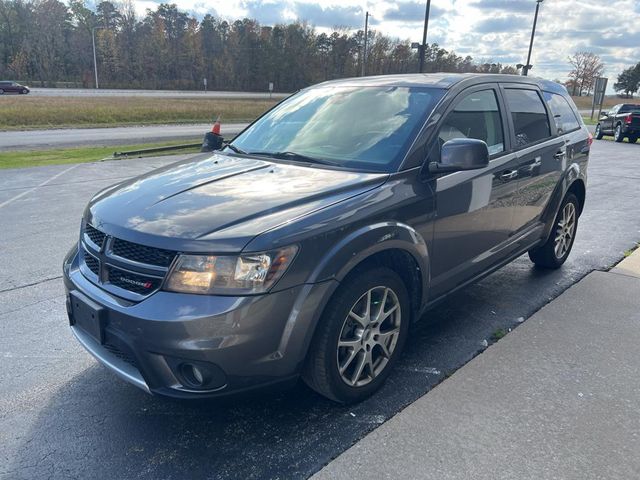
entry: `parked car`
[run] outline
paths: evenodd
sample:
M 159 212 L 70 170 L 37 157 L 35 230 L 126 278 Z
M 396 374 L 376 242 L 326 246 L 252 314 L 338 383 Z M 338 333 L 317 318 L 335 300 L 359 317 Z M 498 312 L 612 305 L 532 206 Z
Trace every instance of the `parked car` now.
M 618 104 L 612 108 L 609 112 L 603 114 L 598 121 L 595 131 L 595 138 L 599 140 L 605 135 L 613 135 L 615 142 L 622 142 L 626 136 L 630 143 L 636 143 L 640 134 L 640 105 L 632 104 Z
M 20 84 L 16 82 L 10 81 L 0 81 L 0 95 L 5 93 L 9 93 L 28 94 L 30 91 L 29 87 Z
M 584 201 L 591 138 L 564 87 L 549 81 L 506 75 L 435 74 L 368 77 L 327 82 L 299 91 L 256 120 L 221 151 L 171 165 L 105 189 L 93 198 L 84 212 L 79 240 L 63 262 L 70 327 L 80 343 L 111 371 L 148 392 L 177 397 L 213 397 L 302 378 L 319 393 L 339 402 L 357 402 L 379 389 L 400 357 L 412 322 L 420 319 L 429 307 L 527 252 L 536 266 L 555 269 L 563 265 L 571 250 Z

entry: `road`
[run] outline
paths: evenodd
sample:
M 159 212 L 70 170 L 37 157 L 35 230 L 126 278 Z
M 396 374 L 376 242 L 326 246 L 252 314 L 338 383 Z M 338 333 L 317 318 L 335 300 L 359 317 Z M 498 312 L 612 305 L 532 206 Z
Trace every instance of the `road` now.
M 166 98 L 196 98 L 227 99 L 246 98 L 253 99 L 284 98 L 291 94 L 285 93 L 274 93 L 270 96 L 269 92 L 248 92 L 226 91 L 188 91 L 166 90 L 146 90 L 124 89 L 87 89 L 65 88 L 41 88 L 33 87 L 29 95 L 35 96 L 58 97 L 62 96 L 79 97 L 118 97 L 129 96 L 133 97 Z
M 211 129 L 211 124 L 193 124 L 189 125 L 163 125 L 124 127 L 94 128 L 64 129 L 55 129 L 32 131 L 0 131 L 0 151 L 7 150 L 23 150 L 82 146 L 88 145 L 99 146 L 135 144 L 182 139 L 202 138 L 206 132 Z M 240 132 L 247 124 L 222 124 L 221 133 L 225 136 L 232 136 Z
M 496 330 L 513 328 L 590 271 L 611 267 L 640 239 L 640 217 L 636 200 L 640 197 L 640 145 L 599 141 L 593 145 L 587 200 L 573 252 L 562 270 L 549 272 L 534 269 L 525 256 L 457 294 L 427 314 L 425 320 L 416 324 L 399 365 L 383 389 L 372 398 L 354 407 L 336 406 L 300 384 L 292 390 L 226 400 L 185 402 L 152 397 L 119 380 L 95 362 L 73 339 L 67 324 L 60 271 L 63 254 L 76 240 L 84 203 L 98 190 L 118 180 L 167 164 L 167 158 L 120 161 L 3 171 L 0 179 L 0 326 L 0 479 L 89 478 L 217 478 L 221 479 L 306 478 L 367 433 L 427 392 L 484 349 Z

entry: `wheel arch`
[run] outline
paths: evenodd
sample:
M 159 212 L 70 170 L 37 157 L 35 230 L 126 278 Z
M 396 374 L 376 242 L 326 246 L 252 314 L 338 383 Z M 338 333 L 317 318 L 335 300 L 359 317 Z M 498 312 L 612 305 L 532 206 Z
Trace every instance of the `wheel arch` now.
M 381 265 L 389 267 L 401 276 L 412 296 L 412 306 L 415 312 L 419 311 L 424 303 L 430 274 L 428 249 L 425 241 L 419 233 L 410 226 L 399 222 L 382 222 L 370 226 L 359 228 L 344 238 L 325 254 L 309 278 L 310 283 L 331 279 L 341 282 L 356 270 L 360 270 L 370 265 Z

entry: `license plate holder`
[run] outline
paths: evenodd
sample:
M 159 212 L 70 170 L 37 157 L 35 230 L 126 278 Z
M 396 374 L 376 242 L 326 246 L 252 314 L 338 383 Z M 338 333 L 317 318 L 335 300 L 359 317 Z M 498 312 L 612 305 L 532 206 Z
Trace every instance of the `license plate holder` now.
M 106 310 L 102 307 L 80 293 L 74 291 L 70 293 L 72 325 L 80 328 L 101 344 L 104 344 L 104 330 L 106 323 Z

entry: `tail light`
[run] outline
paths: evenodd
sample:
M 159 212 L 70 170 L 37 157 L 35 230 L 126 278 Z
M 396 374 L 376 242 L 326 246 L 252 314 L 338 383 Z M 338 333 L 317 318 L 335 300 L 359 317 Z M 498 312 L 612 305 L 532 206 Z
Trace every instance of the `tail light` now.
M 632 114 L 628 114 L 625 118 L 624 122 L 626 123 L 624 124 L 631 124 L 632 122 Z
M 593 136 L 590 132 L 588 138 L 588 146 L 591 146 L 593 142 Z

